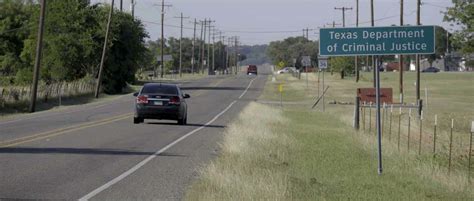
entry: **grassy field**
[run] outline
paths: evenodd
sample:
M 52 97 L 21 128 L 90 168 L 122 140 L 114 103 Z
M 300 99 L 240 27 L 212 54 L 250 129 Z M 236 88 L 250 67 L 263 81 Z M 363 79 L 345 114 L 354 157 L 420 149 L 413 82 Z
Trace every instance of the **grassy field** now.
M 186 200 L 373 200 L 474 200 L 474 186 L 468 184 L 463 150 L 454 153 L 456 161 L 460 161 L 448 175 L 445 161 L 445 147 L 434 157 L 429 151 L 429 147 L 424 148 L 422 154 L 418 155 L 414 145 L 412 151 L 407 151 L 406 147 L 398 150 L 396 141 L 383 139 L 384 171 L 382 176 L 377 175 L 376 138 L 368 130 L 355 131 L 352 126 L 353 105 L 327 104 L 325 113 L 320 112 L 320 106 L 315 110 L 309 109 L 317 93 L 317 88 L 306 88 L 306 82 L 286 75 L 278 76 L 276 82 L 269 80 L 261 100 L 279 101 L 278 85 L 284 83 L 283 101 L 300 101 L 302 105 L 286 105 L 282 108 L 263 104 L 251 103 L 231 126 L 227 129 L 219 158 L 201 170 L 201 178 L 190 188 Z M 431 96 L 428 103 L 427 113 L 472 119 L 473 111 L 472 105 L 473 93 L 469 93 L 474 74 L 435 74 L 423 75 L 423 79 L 429 87 Z M 341 80 L 326 73 L 327 84 L 331 87 L 326 102 L 353 102 L 357 87 L 370 87 L 370 81 L 366 73 L 362 82 L 357 84 L 352 80 Z M 397 82 L 397 74 L 384 72 L 382 85 L 389 87 Z M 414 90 L 406 85 L 406 100 L 414 100 Z M 309 86 L 317 86 L 317 76 L 310 75 Z M 406 73 L 406 83 L 413 83 L 414 74 Z M 417 136 L 417 124 L 413 123 L 413 135 Z M 406 137 L 405 126 L 402 120 L 402 137 Z M 461 135 L 462 126 L 459 126 L 454 134 Z M 445 101 L 453 103 L 448 107 L 442 107 Z M 454 83 L 461 85 L 456 87 L 448 87 Z M 446 136 L 446 130 L 441 135 Z

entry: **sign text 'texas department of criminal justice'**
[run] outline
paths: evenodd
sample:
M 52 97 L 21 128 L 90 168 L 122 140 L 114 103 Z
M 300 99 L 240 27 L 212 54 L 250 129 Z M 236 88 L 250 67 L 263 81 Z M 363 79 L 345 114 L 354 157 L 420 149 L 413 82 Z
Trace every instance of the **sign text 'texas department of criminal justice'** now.
M 354 28 L 325 28 L 320 30 L 320 56 L 339 56 L 362 55 L 383 55 L 406 54 L 435 54 L 435 26 L 395 27 L 376 27 Z

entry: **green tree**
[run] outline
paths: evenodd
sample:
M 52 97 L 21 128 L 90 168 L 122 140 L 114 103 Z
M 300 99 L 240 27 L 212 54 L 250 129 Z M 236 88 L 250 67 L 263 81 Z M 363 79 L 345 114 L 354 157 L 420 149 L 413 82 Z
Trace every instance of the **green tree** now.
M 459 47 L 462 52 L 466 54 L 474 53 L 474 9 L 474 1 L 470 0 L 452 0 L 454 5 L 453 7 L 449 8 L 445 15 L 444 20 L 450 22 L 454 23 L 457 27 L 461 28 L 453 34 L 452 40 L 453 44 L 457 47 Z
M 10 76 L 15 75 L 18 70 L 24 67 L 25 64 L 20 60 L 20 55 L 24 45 L 24 40 L 28 37 L 31 30 L 31 26 L 28 22 L 29 18 L 30 20 L 32 3 L 30 1 L 14 0 L 5 0 L 0 2 L 0 75 L 5 76 Z
M 138 69 L 144 64 L 147 59 L 147 55 L 148 51 L 145 45 L 145 39 L 148 35 L 141 21 L 134 19 L 130 14 L 116 11 L 113 18 L 111 28 L 111 35 L 109 43 L 109 49 L 107 59 L 105 63 L 105 70 L 103 84 L 103 88 L 106 93 L 121 93 L 128 83 L 133 83 L 135 80 L 135 75 Z M 100 7 L 99 18 L 105 19 L 109 9 L 106 7 Z M 105 30 L 105 20 L 98 20 L 102 22 Z
M 329 63 L 329 65 L 331 69 L 331 71 L 335 72 L 339 72 L 341 74 L 341 78 L 345 77 L 343 75 L 343 74 L 352 73 L 354 70 L 354 64 L 355 60 L 354 57 L 331 57 Z
M 435 54 L 428 55 L 427 58 L 430 65 L 431 66 L 436 59 L 440 59 L 444 56 L 445 56 L 447 48 L 446 49 L 447 43 L 447 35 L 446 33 L 447 31 L 441 27 L 436 27 L 435 34 L 435 41 L 436 45 Z
M 79 79 L 85 76 L 98 62 L 99 57 L 96 55 L 100 50 L 100 35 L 99 24 L 95 14 L 97 7 L 91 7 L 88 0 L 49 0 L 47 6 L 47 14 L 45 19 L 44 44 L 41 72 L 41 80 L 47 83 L 58 81 L 69 81 Z M 32 71 L 33 62 L 35 57 L 37 36 L 37 29 L 35 29 L 25 41 L 25 46 L 22 52 L 22 59 L 27 65 L 26 69 L 21 71 Z M 30 23 L 35 24 L 37 23 L 39 16 L 38 6 L 35 6 L 35 11 L 31 18 Z
M 318 47 L 318 42 L 310 41 L 303 37 L 291 37 L 281 41 L 271 42 L 267 50 L 267 54 L 275 65 L 281 62 L 284 62 L 288 64 L 293 64 L 293 59 L 296 59 L 296 67 L 299 68 L 301 67 L 301 60 L 302 56 L 311 56 L 312 62 L 317 62 L 317 58 L 319 50 Z

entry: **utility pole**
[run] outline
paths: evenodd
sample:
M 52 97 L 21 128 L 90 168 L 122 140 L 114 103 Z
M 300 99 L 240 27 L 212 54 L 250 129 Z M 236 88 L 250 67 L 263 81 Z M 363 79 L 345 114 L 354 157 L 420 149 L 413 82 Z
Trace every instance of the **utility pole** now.
M 39 74 L 41 64 L 41 60 L 43 44 L 44 23 L 46 8 L 46 0 L 41 0 L 41 6 L 39 22 L 39 26 L 37 43 L 36 52 L 35 64 L 34 68 L 33 81 L 30 104 L 29 110 L 31 113 L 35 112 L 36 108 L 37 90 L 38 86 Z
M 208 69 L 208 75 L 212 75 L 212 71 L 210 63 L 211 55 L 210 56 L 211 52 L 211 23 L 213 22 L 215 22 L 210 19 L 209 18 L 208 25 L 208 44 L 207 48 L 208 50 L 206 66 Z
M 239 53 L 238 38 L 239 37 L 235 36 L 235 72 L 236 76 L 239 70 L 238 68 L 239 66 L 238 67 Z
M 201 66 L 202 74 L 204 74 L 205 63 L 208 63 L 208 61 L 205 61 L 205 53 L 206 41 L 207 23 L 208 23 L 207 18 L 204 21 L 203 28 L 204 32 L 203 37 L 203 42 L 202 47 L 203 45 L 202 52 L 202 61 L 201 59 L 202 63 Z
M 332 23 L 328 23 L 325 25 L 332 26 L 334 29 L 337 25 L 338 26 L 342 24 L 337 24 L 334 20 Z
M 120 0 L 120 10 L 122 13 L 123 9 L 123 0 Z
M 194 18 L 194 31 L 193 35 L 192 50 L 191 68 L 192 73 L 194 76 L 195 60 L 195 51 L 196 35 L 196 27 L 198 23 L 197 24 L 197 20 L 198 19 Z
M 212 70 L 214 73 L 215 69 L 215 40 L 216 32 L 215 27 L 212 32 L 213 33 L 212 40 L 213 40 L 212 43 Z
M 164 57 L 165 40 L 164 35 L 164 18 L 165 14 L 164 10 L 165 6 L 168 7 L 172 6 L 170 5 L 166 5 L 164 4 L 164 0 L 162 0 L 161 9 L 161 73 L 160 77 L 163 78 L 164 76 L 164 70 L 165 66 Z
M 403 55 L 400 54 L 399 57 L 399 83 L 400 99 L 400 103 L 404 103 L 404 89 L 403 85 L 404 67 L 404 60 Z M 404 0 L 400 0 L 400 26 L 404 26 Z
M 225 68 L 226 70 L 224 62 L 225 60 L 225 36 L 221 35 L 224 33 L 222 32 L 220 32 L 220 40 L 222 47 L 221 46 L 220 51 L 222 51 L 219 55 L 221 56 L 220 60 L 221 60 L 220 64 L 222 69 L 223 74 L 225 74 Z
M 100 89 L 101 85 L 104 67 L 105 58 L 107 50 L 107 46 L 109 35 L 112 18 L 114 6 L 114 0 L 112 0 L 111 5 L 110 11 L 109 12 L 108 21 L 107 25 L 105 38 L 104 43 L 101 60 L 100 66 L 97 83 L 96 82 L 95 98 L 99 98 Z
M 349 7 L 344 7 L 338 8 L 336 7 L 333 9 L 337 10 L 341 10 L 342 11 L 343 21 L 343 27 L 345 27 L 345 11 L 348 10 L 352 10 L 352 7 L 348 8 Z
M 132 17 L 135 17 L 134 10 L 135 12 L 135 7 L 136 3 L 135 0 L 131 0 L 130 8 Z
M 203 61 L 204 55 L 203 57 L 204 52 L 203 47 L 204 42 L 203 40 L 204 34 L 203 36 L 204 32 L 204 26 L 205 22 L 204 21 L 200 21 L 201 27 L 200 43 L 199 48 L 199 67 L 200 65 L 199 70 L 200 71 L 198 72 L 203 73 Z
M 182 47 L 183 31 L 183 19 L 187 19 L 190 17 L 185 17 L 184 18 L 183 13 L 181 13 L 180 17 L 174 17 L 176 18 L 180 18 L 181 22 L 180 40 L 179 47 L 180 47 L 180 51 L 179 66 L 179 73 L 181 79 L 182 76 Z
M 231 69 L 230 70 L 231 72 L 229 73 L 233 74 L 233 69 L 230 62 L 230 54 L 232 49 L 231 49 L 233 38 L 234 37 L 229 37 L 227 43 L 228 43 L 226 57 L 226 67 Z
M 371 57 L 373 72 L 373 79 L 374 77 L 373 85 L 375 89 L 376 86 L 376 71 L 379 71 L 378 66 L 376 65 L 374 56 Z M 371 0 L 371 26 L 373 27 L 375 26 L 374 22 L 375 24 L 374 13 L 374 0 Z
M 416 99 L 418 103 L 420 99 L 420 55 L 418 54 L 416 54 L 416 69 L 417 73 L 416 80 Z M 420 20 L 421 6 L 421 0 L 417 0 L 417 25 L 420 26 L 421 24 Z
M 312 31 L 316 29 L 312 29 L 306 28 L 307 29 L 303 29 L 303 37 L 309 40 L 309 31 Z
M 358 56 L 355 56 L 355 67 L 356 79 L 356 83 L 359 82 L 359 67 L 358 65 L 359 61 Z M 356 0 L 356 27 L 359 27 L 359 0 Z

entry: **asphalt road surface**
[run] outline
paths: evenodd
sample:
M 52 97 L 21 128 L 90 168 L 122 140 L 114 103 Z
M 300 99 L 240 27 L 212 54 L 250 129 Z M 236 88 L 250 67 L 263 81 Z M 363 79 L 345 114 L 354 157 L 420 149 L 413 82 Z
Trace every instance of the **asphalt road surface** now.
M 267 79 L 263 72 L 269 72 L 269 68 L 259 67 L 259 76 L 238 75 L 234 76 L 217 76 L 181 83 L 182 90 L 192 95 L 188 102 L 188 125 L 184 126 L 176 125 L 176 121 L 164 121 L 146 120 L 144 124 L 134 125 L 132 121 L 134 96 L 128 95 L 104 102 L 78 106 L 30 115 L 19 116 L 14 119 L 0 121 L 0 200 L 75 200 L 79 199 L 102 200 L 181 200 L 187 188 L 198 175 L 199 168 L 205 165 L 219 154 L 218 144 L 226 127 L 239 113 L 249 101 L 254 101 L 260 94 Z

